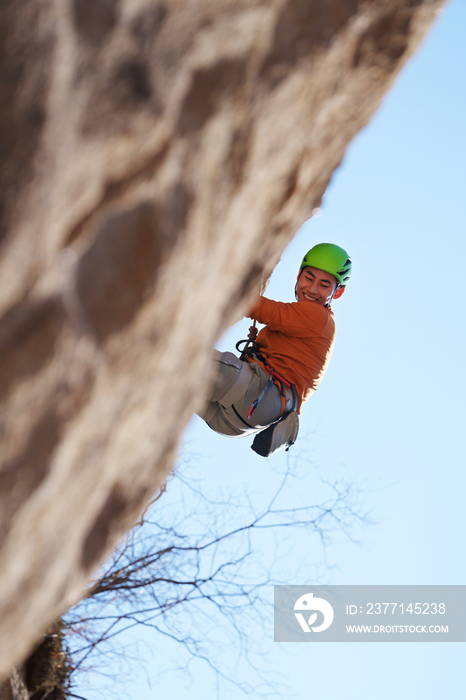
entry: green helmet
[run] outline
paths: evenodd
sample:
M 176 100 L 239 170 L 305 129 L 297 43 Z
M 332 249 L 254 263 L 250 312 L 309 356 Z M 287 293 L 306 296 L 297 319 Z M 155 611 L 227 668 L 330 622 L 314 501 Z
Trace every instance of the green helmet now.
M 304 257 L 300 268 L 301 271 L 306 267 L 314 267 L 322 270 L 334 276 L 341 287 L 345 287 L 351 275 L 352 262 L 347 253 L 344 249 L 336 245 L 327 243 L 322 243 L 314 246 Z

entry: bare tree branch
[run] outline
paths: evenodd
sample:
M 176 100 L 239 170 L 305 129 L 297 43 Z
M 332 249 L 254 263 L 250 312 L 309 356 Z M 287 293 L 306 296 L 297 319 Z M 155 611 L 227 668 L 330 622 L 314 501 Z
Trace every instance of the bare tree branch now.
M 262 629 L 271 611 L 265 593 L 273 583 L 281 583 L 279 572 L 259 562 L 261 532 L 294 533 L 297 529 L 318 537 L 323 553 L 337 530 L 355 542 L 352 531 L 356 523 L 363 525 L 370 522 L 359 505 L 360 492 L 352 484 L 339 482 L 326 484 L 331 494 L 323 503 L 290 507 L 283 505 L 285 488 L 290 478 L 289 465 L 267 503 L 260 508 L 249 495 L 210 498 L 181 469 L 176 475 L 169 491 L 171 500 L 160 499 L 163 489 L 146 509 L 125 541 L 108 561 L 87 593 L 85 599 L 68 613 L 65 622 L 72 651 L 74 676 L 89 667 L 90 659 L 109 658 L 119 653 L 115 645 L 115 640 L 138 625 L 183 646 L 190 658 L 203 660 L 222 681 L 232 683 L 244 693 L 271 696 L 271 682 L 254 667 L 260 685 L 254 687 L 237 679 L 219 661 L 219 649 L 202 630 L 212 628 L 212 619 L 218 632 L 222 625 L 231 630 L 228 636 L 230 645 L 235 645 L 238 656 L 248 661 L 250 652 L 249 636 L 245 631 L 251 620 Z M 176 486 L 178 499 L 172 502 Z

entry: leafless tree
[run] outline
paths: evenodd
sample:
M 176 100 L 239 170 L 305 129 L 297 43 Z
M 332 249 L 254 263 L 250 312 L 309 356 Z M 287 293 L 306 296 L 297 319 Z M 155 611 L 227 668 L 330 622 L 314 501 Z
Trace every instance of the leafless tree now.
M 90 669 L 101 670 L 114 657 L 127 653 L 125 639 L 129 631 L 137 627 L 154 632 L 153 645 L 160 645 L 167 638 L 179 644 L 188 665 L 191 659 L 200 659 L 211 668 L 219 682 L 232 683 L 246 695 L 266 693 L 271 698 L 271 679 L 260 672 L 257 660 L 251 661 L 251 627 L 262 630 L 272 614 L 267 596 L 273 583 L 290 583 L 279 569 L 282 553 L 288 549 L 297 529 L 318 538 L 324 554 L 331 538 L 339 531 L 350 537 L 356 523 L 369 522 L 361 510 L 360 491 L 350 484 L 338 482 L 328 483 L 329 497 L 318 505 L 300 505 L 296 507 L 284 505 L 290 474 L 289 464 L 286 473 L 280 476 L 273 495 L 260 508 L 247 493 L 210 498 L 188 473 L 186 466 L 178 468 L 163 497 L 157 496 L 125 540 L 108 561 L 89 589 L 85 598 L 64 617 L 66 636 L 71 650 L 72 682 L 79 681 L 80 673 Z M 236 648 L 237 656 L 254 668 L 257 683 L 244 682 L 221 658 L 225 645 Z M 268 554 L 265 558 L 258 555 L 267 533 Z M 270 530 L 277 534 L 274 547 L 270 549 Z

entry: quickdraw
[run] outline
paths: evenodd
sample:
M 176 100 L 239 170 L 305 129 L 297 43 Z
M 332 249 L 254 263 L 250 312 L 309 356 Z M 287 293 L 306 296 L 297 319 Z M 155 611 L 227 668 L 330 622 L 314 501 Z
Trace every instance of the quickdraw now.
M 254 319 L 253 325 L 249 329 L 248 338 L 238 341 L 235 346 L 237 351 L 241 353 L 239 358 L 243 361 L 247 361 L 251 355 L 257 351 L 256 339 L 258 332 L 256 322 Z M 241 346 L 245 344 L 243 348 Z

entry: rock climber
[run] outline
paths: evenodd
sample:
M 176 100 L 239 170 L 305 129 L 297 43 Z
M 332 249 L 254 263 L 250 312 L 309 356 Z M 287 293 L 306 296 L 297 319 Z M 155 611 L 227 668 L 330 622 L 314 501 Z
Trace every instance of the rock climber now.
M 214 351 L 215 373 L 214 381 L 206 397 L 206 404 L 199 414 L 213 430 L 223 435 L 233 437 L 257 433 L 251 448 L 263 456 L 268 456 L 281 447 L 288 447 L 295 442 L 299 426 L 298 416 L 302 403 L 308 399 L 320 383 L 329 363 L 335 338 L 335 322 L 330 303 L 342 296 L 351 273 L 352 263 L 346 251 L 335 244 L 321 243 L 309 250 L 301 264 L 295 289 L 296 302 L 290 303 L 277 302 L 258 295 L 252 308 L 247 316 L 265 326 L 254 339 L 255 326 L 250 329 L 250 338 L 240 358 L 230 352 Z

